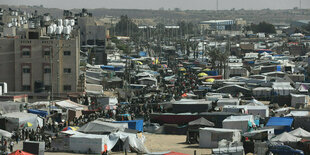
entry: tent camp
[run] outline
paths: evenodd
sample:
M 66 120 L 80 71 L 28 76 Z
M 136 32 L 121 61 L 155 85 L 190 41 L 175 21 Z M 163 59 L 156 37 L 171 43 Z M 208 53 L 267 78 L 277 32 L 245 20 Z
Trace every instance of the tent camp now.
M 297 142 L 301 140 L 303 138 L 299 138 L 286 132 L 283 132 L 283 133 L 271 139 L 271 141 L 276 142 Z
M 38 125 L 39 127 L 43 127 L 43 119 L 39 117 L 35 114 L 19 112 L 15 112 L 13 113 L 9 113 L 1 116 L 7 120 L 5 123 L 6 124 L 0 124 L 1 127 L 3 125 L 7 131 L 12 131 L 16 129 L 23 128 L 28 122 L 28 124 L 30 123 L 31 125 L 25 128 L 32 129 L 37 129 Z
M 290 134 L 297 137 L 305 138 L 309 138 L 310 136 L 310 132 L 307 131 L 301 128 L 298 128 L 288 133 Z
M 200 128 L 199 131 L 199 147 L 206 148 L 218 148 L 218 142 L 224 139 L 225 139 L 230 142 L 240 142 L 241 138 L 240 130 L 235 129 L 231 129 L 213 128 L 206 127 L 204 128 Z
M 96 132 L 97 134 L 112 133 L 118 131 L 125 131 L 126 128 L 128 128 L 128 124 L 124 123 L 119 123 L 105 122 L 100 120 L 97 120 L 90 122 L 86 124 L 77 130 L 80 132 L 87 133 L 91 133 L 95 134 Z
M 274 127 L 275 129 L 275 134 L 277 135 L 283 133 L 284 131 L 288 132 L 291 131 L 291 127 L 294 119 L 290 117 L 271 117 L 268 121 L 266 125 L 266 127 Z
M 251 126 L 252 127 L 254 124 L 255 126 L 254 117 L 253 115 L 246 115 L 244 116 L 231 116 L 227 118 L 224 121 L 223 119 L 222 125 L 223 123 L 223 128 L 228 129 L 238 129 L 242 131 L 243 132 L 247 132 Z

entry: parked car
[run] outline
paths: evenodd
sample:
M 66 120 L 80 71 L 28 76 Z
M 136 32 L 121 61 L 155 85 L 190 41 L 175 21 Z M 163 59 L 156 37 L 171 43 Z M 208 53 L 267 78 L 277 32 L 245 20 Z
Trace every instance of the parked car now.
M 268 154 L 281 155 L 304 155 L 304 152 L 301 150 L 295 149 L 289 146 L 285 145 L 276 145 L 272 146 L 269 146 Z

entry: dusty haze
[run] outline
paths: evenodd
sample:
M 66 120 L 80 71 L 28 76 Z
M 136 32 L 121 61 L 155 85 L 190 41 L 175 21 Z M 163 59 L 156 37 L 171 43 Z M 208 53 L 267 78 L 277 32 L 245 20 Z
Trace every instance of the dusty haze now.
M 203 9 L 210 10 L 216 10 L 216 0 L 0 0 L 0 4 L 15 5 L 43 5 L 44 7 L 55 8 L 67 9 L 78 8 L 109 8 L 132 9 L 157 9 L 162 8 L 169 9 L 179 8 L 184 10 L 186 9 L 199 10 Z M 291 9 L 295 7 L 299 7 L 300 0 L 219 0 L 219 9 L 223 10 L 235 8 L 236 9 L 267 9 L 265 8 L 274 9 Z M 310 0 L 302 0 L 302 8 L 310 8 Z

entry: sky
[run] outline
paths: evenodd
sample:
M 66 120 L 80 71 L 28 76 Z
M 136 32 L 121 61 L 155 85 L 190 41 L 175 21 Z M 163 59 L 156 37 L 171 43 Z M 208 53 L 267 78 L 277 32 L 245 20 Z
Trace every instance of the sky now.
M 0 0 L 0 4 L 15 5 L 43 5 L 44 7 L 53 8 L 67 9 L 78 8 L 109 8 L 132 9 L 152 9 L 156 10 L 160 8 L 170 9 L 179 8 L 183 10 L 203 10 L 201 9 L 210 10 L 216 10 L 216 0 Z M 247 10 L 264 9 L 268 8 L 271 9 L 291 9 L 295 7 L 299 7 L 300 0 L 219 0 L 219 10 L 225 10 L 234 8 L 237 9 L 249 9 Z M 310 0 L 301 0 L 302 8 L 310 8 Z

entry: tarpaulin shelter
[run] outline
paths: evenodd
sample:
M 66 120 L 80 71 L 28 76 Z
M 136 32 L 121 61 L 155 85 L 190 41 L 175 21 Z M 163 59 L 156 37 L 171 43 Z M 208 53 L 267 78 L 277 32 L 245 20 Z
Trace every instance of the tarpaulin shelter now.
M 20 112 L 20 109 L 21 105 L 25 104 L 26 103 L 21 103 L 9 101 L 0 101 L 0 114 L 3 114 L 15 112 Z
M 239 95 L 237 94 L 241 93 L 245 95 L 249 95 L 251 94 L 251 90 L 247 88 L 243 87 L 239 85 L 228 85 L 217 89 L 217 92 L 222 93 L 229 93 L 233 95 Z
M 64 101 L 59 101 L 55 103 L 56 105 L 60 107 L 65 109 L 78 110 L 88 110 L 87 106 L 81 105 L 69 100 L 62 100 Z
M 298 128 L 288 133 L 290 134 L 297 137 L 305 138 L 309 138 L 310 136 L 310 132 L 307 131 L 301 128 Z
M 8 131 L 12 131 L 17 129 L 22 128 L 21 126 L 26 123 L 30 123 L 33 125 L 30 127 L 26 127 L 29 129 L 37 129 L 38 125 L 39 127 L 43 127 L 43 119 L 39 117 L 35 114 L 19 112 L 14 112 L 16 113 L 9 113 L 1 116 L 4 117 L 7 121 L 6 120 L 5 124 L 0 124 L 0 126 L 5 126 L 5 129 Z
M 40 110 L 32 109 L 28 109 L 27 112 L 30 113 L 39 115 L 43 117 L 45 117 L 49 114 L 47 113 L 49 112 Z
M 147 55 L 147 52 L 143 51 L 140 51 L 139 54 L 139 56 L 144 57 L 148 56 Z
M 199 147 L 208 148 L 218 148 L 218 142 L 224 139 L 231 142 L 239 142 L 241 141 L 241 137 L 240 130 L 234 129 L 229 129 L 215 128 L 211 128 L 207 127 L 205 128 L 200 128 L 199 131 Z
M 12 133 L 9 132 L 5 130 L 0 129 L 0 138 L 2 136 L 7 138 L 11 138 L 12 137 Z
M 117 123 L 105 122 L 100 120 L 96 120 L 91 122 L 90 122 L 86 124 L 78 129 L 79 132 L 88 133 L 95 133 L 99 134 L 108 133 L 112 133 L 118 131 L 125 131 L 126 128 L 128 128 L 128 124 L 122 123 Z
M 126 121 L 116 121 L 112 123 L 123 123 L 128 124 L 128 128 L 131 129 L 136 130 L 142 132 L 143 132 L 143 120 L 130 120 Z
M 100 69 L 106 70 L 115 71 L 119 71 L 123 68 L 119 67 L 111 66 L 104 65 L 99 66 L 102 68 Z
M 129 151 L 129 150 L 138 152 L 143 153 L 148 153 L 149 151 L 145 147 L 143 143 L 143 139 L 138 137 L 136 134 L 122 132 L 120 131 L 107 135 L 103 135 L 85 134 L 77 132 L 73 132 L 74 135 L 70 136 L 69 143 L 69 149 L 74 152 L 84 153 L 88 153 L 90 149 L 92 154 L 93 153 L 97 153 L 95 154 L 101 153 L 104 149 L 104 145 L 107 145 L 107 150 L 110 152 L 120 139 L 123 143 L 123 149 Z
M 189 126 L 199 125 L 200 126 L 210 126 L 210 127 L 214 126 L 214 123 L 210 121 L 209 121 L 206 119 L 202 117 L 200 118 L 195 120 L 188 123 Z
M 266 127 L 277 127 L 277 129 L 275 129 L 275 135 L 280 134 L 286 131 L 287 132 L 291 131 L 291 127 L 294 119 L 291 117 L 271 117 L 268 121 L 266 125 Z M 282 128 L 279 128 L 280 127 Z
M 243 132 L 247 132 L 251 126 L 252 127 L 254 124 L 255 126 L 254 117 L 253 115 L 245 115 L 243 116 L 231 116 L 227 118 L 224 121 L 223 119 L 222 125 L 223 123 L 223 128 L 230 129 L 238 129 L 242 131 Z
M 297 137 L 286 132 L 281 133 L 283 134 L 278 135 L 275 137 L 271 139 L 271 141 L 278 142 L 297 142 L 301 140 L 302 138 Z
M 21 150 L 16 150 L 16 151 L 9 154 L 10 155 L 35 155 Z

